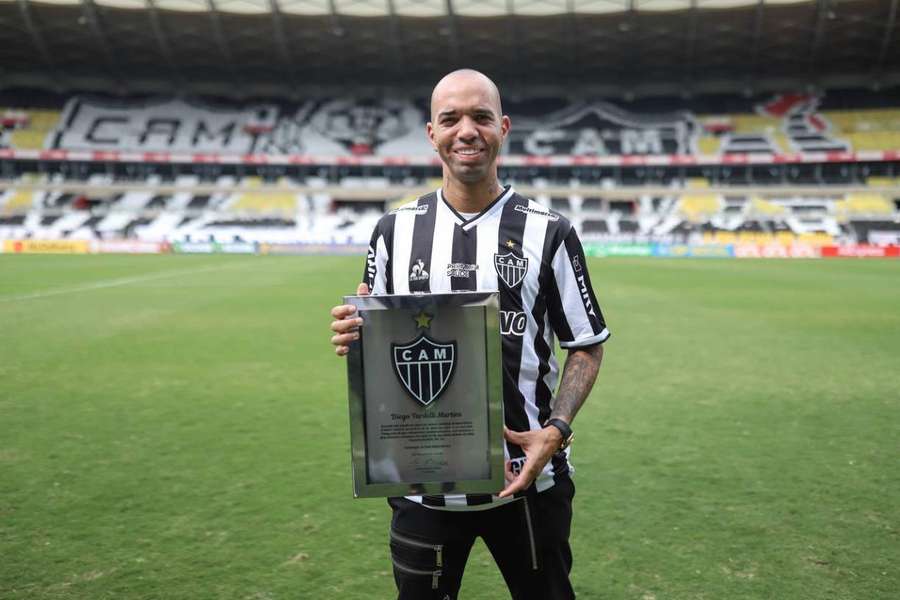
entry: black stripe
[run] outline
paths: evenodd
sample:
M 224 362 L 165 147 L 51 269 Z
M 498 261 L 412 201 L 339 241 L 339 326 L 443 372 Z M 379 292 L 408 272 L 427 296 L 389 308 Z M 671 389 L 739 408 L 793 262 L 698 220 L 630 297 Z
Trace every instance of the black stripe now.
M 553 471 L 554 482 L 557 483 L 557 478 L 569 474 L 569 466 L 564 452 L 558 452 L 551 457 L 551 463 Z
M 546 282 L 546 296 L 550 322 L 553 329 L 559 339 L 565 341 L 571 341 L 573 338 L 573 334 L 566 318 L 564 309 L 555 276 L 551 276 Z M 560 234 L 562 233 L 561 228 L 557 228 L 556 235 L 552 236 L 553 241 L 548 253 L 545 257 L 547 261 L 552 265 L 553 259 L 564 239 Z
M 430 275 L 435 267 L 431 263 L 437 207 L 437 196 L 434 192 L 420 197 L 416 205 L 420 207 L 427 206 L 428 210 L 423 214 L 417 214 L 414 220 L 410 259 L 409 288 L 410 292 L 430 292 Z M 421 271 L 411 272 L 421 260 L 422 268 L 429 272 L 427 277 Z
M 502 337 L 503 377 L 503 390 L 506 426 L 516 431 L 528 431 L 530 427 L 525 408 L 525 399 L 518 387 L 518 382 L 524 341 L 523 336 L 507 335 Z M 506 203 L 500 216 L 497 254 L 505 254 L 511 252 L 521 257 L 524 232 L 527 214 L 513 209 L 518 205 L 528 201 L 515 193 Z M 511 290 L 498 274 L 498 288 L 500 295 L 500 309 L 506 311 L 523 312 L 520 284 Z M 519 446 L 506 442 L 511 458 L 519 458 L 525 455 Z M 512 251 L 506 244 L 510 239 L 516 244 Z
M 429 506 L 436 506 L 441 507 L 446 506 L 444 496 L 440 495 L 422 495 L 422 504 Z
M 453 239 L 451 255 L 451 262 L 460 267 L 451 269 L 450 282 L 452 291 L 467 290 L 472 291 L 476 290 L 478 279 L 476 269 L 468 269 L 468 265 L 475 265 L 477 261 L 477 231 L 474 229 L 468 232 L 464 231 L 458 224 L 454 224 Z M 455 276 L 465 274 L 465 277 Z
M 488 504 L 492 503 L 492 496 L 489 494 L 466 494 L 466 502 L 468 506 L 474 506 Z
M 583 250 L 574 228 L 572 228 L 566 237 L 564 242 L 567 254 L 575 272 L 579 295 L 585 308 L 585 315 L 588 319 L 595 335 L 601 333 L 606 326 L 600 308 L 593 291 Z

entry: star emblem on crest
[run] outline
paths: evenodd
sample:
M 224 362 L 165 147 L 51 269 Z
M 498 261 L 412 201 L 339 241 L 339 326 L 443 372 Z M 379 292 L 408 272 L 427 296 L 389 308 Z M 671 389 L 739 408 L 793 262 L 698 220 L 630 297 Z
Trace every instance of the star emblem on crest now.
M 420 311 L 418 314 L 413 317 L 416 322 L 416 328 L 426 329 L 430 327 L 431 320 L 433 319 L 433 315 L 428 314 L 424 311 Z
M 511 249 L 515 247 L 516 246 L 516 242 L 510 239 L 504 244 Z

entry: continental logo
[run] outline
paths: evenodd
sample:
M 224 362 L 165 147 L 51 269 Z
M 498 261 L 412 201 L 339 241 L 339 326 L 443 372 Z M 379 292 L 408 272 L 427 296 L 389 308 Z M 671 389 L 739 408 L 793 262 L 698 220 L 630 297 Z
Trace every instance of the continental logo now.
M 6 240 L 3 244 L 3 252 L 8 253 L 37 254 L 86 254 L 90 252 L 90 242 L 83 240 Z

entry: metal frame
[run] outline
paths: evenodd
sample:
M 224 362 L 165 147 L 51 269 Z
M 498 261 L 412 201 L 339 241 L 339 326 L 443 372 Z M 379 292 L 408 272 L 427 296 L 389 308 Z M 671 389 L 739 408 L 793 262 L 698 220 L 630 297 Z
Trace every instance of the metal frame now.
M 620 0 L 621 12 L 597 15 L 580 12 L 576 0 L 567 0 L 559 5 L 562 15 L 553 15 L 554 37 L 525 26 L 516 0 L 496 0 L 506 13 L 486 30 L 483 20 L 478 24 L 497 51 L 490 54 L 468 52 L 468 25 L 479 19 L 460 15 L 461 3 L 442 0 L 443 15 L 412 19 L 401 16 L 405 0 L 386 0 L 386 13 L 379 25 L 389 34 L 375 39 L 365 38 L 365 63 L 356 60 L 358 48 L 343 52 L 334 35 L 358 39 L 332 0 L 315 20 L 332 24 L 316 32 L 303 24 L 302 17 L 286 18 L 281 0 L 267 0 L 271 19 L 247 18 L 245 28 L 238 14 L 224 15 L 218 0 L 204 0 L 210 29 L 196 30 L 196 13 L 189 18 L 157 9 L 157 0 L 144 0 L 150 43 L 161 56 L 157 67 L 140 63 L 138 72 L 130 67 L 131 52 L 119 52 L 117 32 L 133 25 L 132 17 L 122 26 L 116 21 L 123 10 L 95 5 L 96 0 L 74 0 L 83 15 L 81 25 L 72 20 L 72 6 L 30 6 L 30 0 L 16 0 L 14 23 L 26 34 L 33 61 L 1 64 L 4 86 L 101 91 L 106 88 L 147 92 L 201 94 L 244 99 L 248 94 L 298 96 L 331 87 L 380 90 L 420 83 L 418 74 L 442 74 L 448 67 L 470 66 L 501 75 L 503 90 L 541 86 L 550 93 L 569 94 L 574 84 L 579 94 L 629 98 L 685 94 L 758 92 L 801 88 L 813 81 L 817 88 L 895 86 L 900 80 L 900 69 L 890 53 L 895 46 L 899 0 L 859 0 L 864 9 L 855 12 L 833 0 L 812 0 L 802 5 L 766 6 L 768 0 L 758 0 L 742 12 L 747 26 L 734 28 L 735 44 L 726 43 L 735 68 L 717 79 L 700 68 L 707 53 L 723 47 L 721 38 L 714 43 L 704 33 L 707 12 L 699 1 L 691 0 L 688 14 L 673 13 L 685 30 L 661 31 L 658 14 L 640 10 L 634 0 Z M 617 23 L 629 25 L 629 35 L 616 36 L 622 50 L 607 55 L 588 52 L 603 33 L 615 30 Z M 669 71 L 654 71 L 654 57 L 643 50 L 647 47 L 683 59 Z M 836 50 L 827 45 L 830 30 L 848 28 L 851 48 Z M 267 52 L 278 73 L 268 69 L 257 81 L 251 69 L 261 52 Z M 258 42 L 245 58 L 239 46 L 232 46 L 230 37 L 245 34 Z M 618 72 L 618 81 L 591 81 L 583 72 Z M 541 65 L 536 70 L 526 64 L 533 43 L 540 44 Z M 765 67 L 790 58 L 790 62 L 777 77 L 770 76 Z M 62 69 L 76 53 L 81 58 L 77 70 Z M 304 33 L 302 44 L 291 29 L 299 23 Z M 835 65 L 827 58 L 835 54 L 848 59 Z M 429 51 L 419 54 L 414 44 L 429 44 Z M 210 73 L 195 80 L 187 72 Z M 140 82 L 133 79 L 135 71 L 143 74 Z M 591 64 L 581 64 L 590 55 Z
M 882 72 L 884 63 L 886 59 L 892 41 L 897 18 L 899 0 L 891 0 L 888 17 L 885 23 L 885 28 L 879 53 L 874 70 L 876 78 L 876 82 L 880 83 L 878 80 Z
M 451 442 L 450 449 L 440 445 L 424 446 L 426 460 L 452 461 L 465 451 L 467 444 L 483 443 L 488 477 L 451 481 L 441 476 L 440 469 L 431 463 L 416 465 L 402 445 L 410 443 L 406 438 L 396 438 L 397 442 L 387 442 L 387 454 L 378 456 L 380 462 L 390 463 L 403 483 L 373 481 L 369 471 L 371 447 L 366 437 L 368 421 L 387 410 L 394 410 L 392 399 L 366 397 L 366 367 L 363 363 L 364 345 L 377 343 L 386 345 L 395 340 L 367 340 L 365 324 L 361 329 L 361 338 L 351 344 L 348 359 L 348 373 L 351 455 L 354 497 L 378 497 L 427 494 L 498 493 L 504 486 L 502 362 L 499 322 L 499 300 L 497 292 L 468 292 L 464 293 L 364 296 L 348 296 L 343 300 L 358 307 L 360 316 L 365 320 L 373 318 L 373 313 L 389 310 L 411 313 L 422 310 L 438 316 L 441 311 L 460 309 L 479 309 L 483 318 L 484 377 L 485 387 L 483 397 L 476 400 L 486 413 L 479 415 L 472 414 L 462 419 L 477 419 L 487 427 L 487 439 Z M 396 402 L 409 417 L 433 418 L 443 410 L 452 411 L 456 405 L 446 403 L 420 407 L 411 399 L 409 402 Z M 408 464 L 399 464 L 391 458 L 392 453 L 408 459 Z M 454 386 L 465 375 L 457 373 L 449 385 Z M 421 473 L 426 473 L 427 481 L 414 480 Z M 437 475 L 428 471 L 438 470 Z M 479 339 L 471 342 L 478 345 Z
M 107 37 L 97 13 L 97 9 L 92 0 L 81 0 L 82 11 L 87 23 L 93 34 L 97 39 L 104 57 L 107 66 L 116 82 L 122 82 L 122 71 L 114 54 L 111 48 Z
M 148 17 L 159 49 L 166 61 L 172 74 L 174 82 L 179 86 L 184 84 L 185 79 L 178 65 L 162 23 L 158 8 L 156 6 L 156 0 L 144 0 L 148 13 Z

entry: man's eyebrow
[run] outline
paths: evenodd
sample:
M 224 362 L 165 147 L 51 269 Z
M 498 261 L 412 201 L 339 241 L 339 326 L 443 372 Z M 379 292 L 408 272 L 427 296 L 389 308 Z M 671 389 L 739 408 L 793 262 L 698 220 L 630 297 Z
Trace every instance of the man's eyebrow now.
M 488 107 L 479 107 L 472 110 L 472 113 L 479 115 L 486 115 L 493 116 L 495 111 Z M 449 108 L 438 112 L 437 116 L 439 117 L 458 114 L 458 110 L 454 108 Z

